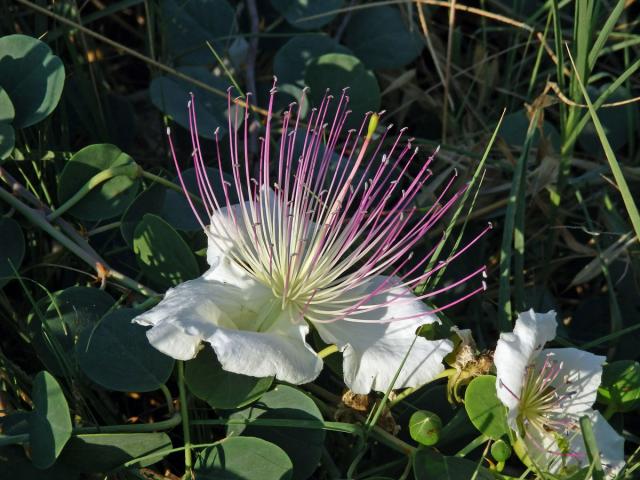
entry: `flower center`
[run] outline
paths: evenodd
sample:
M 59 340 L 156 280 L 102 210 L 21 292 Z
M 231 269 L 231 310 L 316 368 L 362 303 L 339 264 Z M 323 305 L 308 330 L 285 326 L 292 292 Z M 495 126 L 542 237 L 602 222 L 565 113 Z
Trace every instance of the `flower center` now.
M 562 403 L 572 392 L 559 390 L 567 382 L 555 382 L 563 372 L 563 363 L 554 359 L 552 354 L 548 353 L 545 357 L 542 366 L 532 364 L 527 367 L 526 378 L 520 398 L 520 413 L 519 423 L 522 430 L 527 437 L 534 441 L 534 436 L 529 433 L 529 429 L 533 428 L 544 435 L 552 435 L 557 448 L 551 449 L 542 445 L 537 445 L 540 449 L 560 457 L 572 457 L 578 455 L 570 451 L 570 443 L 565 435 L 576 432 L 579 428 L 575 420 L 563 413 Z

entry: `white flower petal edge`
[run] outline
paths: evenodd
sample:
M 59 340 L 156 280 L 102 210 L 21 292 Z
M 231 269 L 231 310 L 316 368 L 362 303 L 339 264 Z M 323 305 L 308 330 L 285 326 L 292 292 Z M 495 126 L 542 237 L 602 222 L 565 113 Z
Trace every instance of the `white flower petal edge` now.
M 247 276 L 243 276 L 239 267 L 223 257 L 217 257 L 218 265 L 212 268 L 199 278 L 185 282 L 167 291 L 164 299 L 153 308 L 135 318 L 134 322 L 152 327 L 147 332 L 148 339 L 155 348 L 172 357 L 181 360 L 189 360 L 197 355 L 202 341 L 210 342 L 224 369 L 236 373 L 257 377 L 275 376 L 280 380 L 298 384 L 307 382 L 316 378 L 322 367 L 322 362 L 305 341 L 309 328 L 304 322 L 300 323 L 291 312 L 285 311 L 266 325 L 263 332 L 251 331 L 269 309 L 270 291 Z
M 606 357 L 597 355 L 574 348 L 559 348 L 555 349 L 544 349 L 540 354 L 536 363 L 539 368 L 546 359 L 551 359 L 562 365 L 562 373 L 549 385 L 560 392 L 565 392 L 565 397 L 558 406 L 560 410 L 568 414 L 579 414 L 583 412 L 590 411 L 596 400 L 598 388 L 601 382 L 602 370 Z
M 497 373 L 497 383 L 496 387 L 498 397 L 509 409 L 508 421 L 511 426 L 515 428 L 515 420 L 519 413 L 518 406 L 520 394 L 523 387 L 527 367 L 541 350 L 545 343 L 555 338 L 556 330 L 556 315 L 554 311 L 550 311 L 544 314 L 535 313 L 532 309 L 519 315 L 512 333 L 501 333 L 494 355 L 494 362 Z
M 375 318 L 380 320 L 376 323 L 363 323 L 341 320 L 331 323 L 316 323 L 315 327 L 323 340 L 328 343 L 335 343 L 343 352 L 343 367 L 345 384 L 355 393 L 365 394 L 373 390 L 385 392 L 391 383 L 404 358 L 415 339 L 413 346 L 393 386 L 394 389 L 420 386 L 434 379 L 444 368 L 442 362 L 444 357 L 453 350 L 453 344 L 448 340 L 430 341 L 420 337 L 416 338 L 416 330 L 422 325 L 438 321 L 436 317 L 430 314 L 425 304 L 404 287 L 397 287 L 386 294 L 374 296 L 369 302 L 373 305 L 384 304 L 390 301 L 389 305 L 361 314 L 350 315 L 350 319 Z M 380 276 L 367 287 L 374 289 L 382 282 L 387 281 L 387 277 Z M 415 317 L 405 320 L 393 320 L 393 318 Z

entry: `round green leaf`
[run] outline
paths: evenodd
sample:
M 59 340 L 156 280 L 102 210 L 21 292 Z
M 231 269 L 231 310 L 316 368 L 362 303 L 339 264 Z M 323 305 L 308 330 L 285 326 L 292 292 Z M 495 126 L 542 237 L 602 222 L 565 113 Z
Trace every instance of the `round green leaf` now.
M 350 87 L 349 94 L 349 108 L 352 112 L 346 122 L 347 128 L 356 128 L 361 125 L 364 114 L 369 111 L 377 111 L 380 107 L 380 90 L 376 79 L 372 72 L 365 69 L 364 65 L 354 56 L 337 53 L 323 55 L 311 61 L 307 67 L 305 75 L 305 82 L 310 88 L 310 95 L 312 100 L 316 105 L 320 104 L 327 88 L 331 90 L 334 97 L 340 95 L 343 88 Z M 334 99 L 333 106 L 337 105 L 337 100 Z M 331 111 L 327 118 L 332 118 Z
M 627 360 L 622 360 L 613 362 L 604 366 L 601 385 L 598 391 L 599 396 L 598 400 L 602 403 L 613 406 L 617 412 L 629 412 L 637 409 L 640 405 L 640 365 L 637 361 Z
M 133 159 L 114 145 L 108 144 L 96 144 L 84 148 L 72 156 L 61 173 L 58 188 L 58 199 L 61 204 L 70 198 L 90 180 L 96 175 L 107 169 L 117 167 L 130 166 L 131 170 L 128 175 L 117 175 L 93 188 L 83 199 L 69 210 L 72 215 L 83 220 L 94 221 L 112 218 L 121 214 L 135 198 L 140 182 L 138 178 L 131 178 L 138 171 Z
M 229 434 L 242 434 L 248 436 L 255 436 L 274 443 L 283 449 L 291 459 L 294 465 L 293 480 L 303 480 L 309 478 L 316 469 L 320 459 L 325 437 L 325 431 L 320 429 L 306 428 L 301 428 L 241 426 L 231 426 L 227 429 Z M 230 419 L 270 419 L 291 420 L 292 425 L 301 420 L 306 422 L 317 421 L 319 428 L 323 423 L 322 415 L 313 401 L 307 396 L 295 388 L 283 385 L 278 385 L 271 391 L 264 394 L 258 403 L 254 404 L 250 407 L 232 414 Z
M 149 90 L 152 103 L 161 111 L 172 118 L 175 122 L 184 128 L 189 130 L 188 104 L 190 93 L 194 94 L 199 136 L 215 140 L 214 132 L 219 128 L 219 139 L 227 133 L 227 120 L 226 113 L 228 105 L 226 96 L 217 95 L 186 81 L 170 76 L 159 76 L 152 80 Z M 179 71 L 187 75 L 222 91 L 226 91 L 228 85 L 227 81 L 213 75 L 206 69 L 202 67 L 180 67 Z
M 128 245 L 132 247 L 133 243 L 135 230 L 138 224 L 147 213 L 156 214 L 160 215 L 162 211 L 167 190 L 158 184 L 154 184 L 149 188 L 140 193 L 129 206 L 123 215 L 121 221 L 120 230 L 123 238 Z
M 282 15 L 283 15 L 289 24 L 296 28 L 307 30 L 312 29 L 316 29 L 325 25 L 335 18 L 338 13 L 330 13 L 333 11 L 341 8 L 344 4 L 344 0 L 270 0 L 273 7 Z M 317 17 L 306 20 L 302 19 L 313 16 Z
M 12 126 L 8 123 L 4 122 L 0 122 L 0 162 L 5 159 L 10 155 L 14 148 L 15 144 L 15 132 Z
M 50 48 L 42 41 L 25 35 L 15 34 L 0 38 L 0 84 L 7 92 L 12 101 L 15 108 L 14 126 L 20 128 L 28 127 L 42 120 L 54 110 L 60 98 L 64 86 L 65 71 L 61 60 L 51 52 Z
M 279 447 L 260 438 L 244 437 L 232 437 L 222 441 L 217 445 L 208 447 L 201 451 L 195 461 L 194 468 L 198 480 L 287 480 L 292 478 L 292 463 L 286 453 Z
M 212 349 L 208 347 L 199 352 L 198 357 L 186 363 L 185 379 L 190 391 L 199 398 L 207 402 L 212 408 L 223 409 L 233 409 L 245 406 L 261 397 L 270 387 L 273 381 L 273 377 L 263 378 L 251 377 L 228 372 L 223 370 Z
M 491 375 L 484 375 L 476 378 L 469 384 L 465 393 L 465 408 L 470 420 L 479 431 L 492 439 L 497 440 L 504 435 L 508 434 L 508 428 L 506 420 L 506 408 L 497 397 L 496 390 L 496 377 Z
M 197 277 L 199 273 L 198 265 L 193 253 L 180 235 L 166 222 L 156 215 L 146 214 L 136 228 L 134 233 L 133 248 L 140 266 L 142 270 L 151 283 L 160 287 L 167 288 Z
M 53 293 L 52 298 L 46 297 L 39 302 L 38 306 L 44 318 L 41 322 L 38 315 L 32 314 L 30 324 L 30 328 L 32 332 L 32 342 L 39 356 L 47 368 L 58 375 L 65 372 L 64 365 L 60 362 L 65 362 L 71 368 L 75 367 L 74 352 L 74 347 L 80 333 L 84 328 L 93 326 L 114 304 L 113 298 L 106 292 L 97 288 L 79 287 L 71 287 L 62 291 Z
M 156 390 L 167 381 L 173 369 L 174 360 L 152 347 L 146 337 L 145 328 L 130 321 L 141 312 L 133 309 L 124 308 L 112 312 L 103 317 L 95 327 L 88 327 L 82 332 L 76 348 L 79 364 L 83 371 L 91 380 L 108 389 L 119 391 L 136 391 L 140 392 Z
M 21 229 L 18 223 L 14 220 L 10 218 L 0 218 L 0 289 L 13 278 L 20 267 L 24 258 L 25 252 L 25 240 Z
M 412 415 L 409 422 L 409 431 L 412 439 L 423 445 L 432 446 L 438 443 L 442 427 L 442 421 L 437 415 L 429 411 L 419 410 Z
M 45 469 L 53 465 L 70 437 L 72 430 L 71 419 L 68 406 L 62 390 L 55 378 L 47 372 L 43 371 L 37 374 L 33 383 L 32 399 L 34 404 L 34 410 L 29 419 L 29 442 L 31 447 L 33 464 L 38 468 Z
M 226 0 L 191 0 L 186 2 L 181 0 L 162 0 L 160 10 L 166 32 L 164 37 L 169 53 L 178 64 L 185 65 L 213 65 L 217 63 L 216 58 L 207 45 L 208 41 L 220 56 L 224 56 L 227 46 L 231 42 L 230 37 L 237 33 L 237 24 L 234 11 Z
M 505 116 L 498 134 L 510 145 L 517 148 L 522 148 L 525 142 L 529 124 L 529 120 L 525 111 L 521 110 L 509 114 Z M 556 128 L 551 123 L 544 121 L 542 129 L 545 138 L 549 141 L 557 152 L 560 148 L 560 135 Z M 535 148 L 539 144 L 540 138 L 540 131 L 536 128 L 533 134 L 532 144 Z
M 475 478 L 477 480 L 493 480 L 494 478 L 490 473 L 476 462 L 457 457 L 447 457 L 429 449 L 419 449 L 413 457 L 413 462 L 414 476 L 416 480 L 458 480 Z
M 345 33 L 345 43 L 369 68 L 376 69 L 400 68 L 415 60 L 422 50 L 424 45 L 417 28 L 409 29 L 398 8 L 391 6 L 379 6 L 356 11 L 349 23 Z
M 313 59 L 324 54 L 335 53 L 351 54 L 350 50 L 343 46 L 327 35 L 318 34 L 306 35 L 294 36 L 279 49 L 274 58 L 273 65 L 274 73 L 278 79 L 280 89 L 283 84 L 293 84 L 301 88 L 304 87 L 304 80 L 306 67 Z
M 15 110 L 12 102 L 8 94 L 4 88 L 0 84 L 0 123 L 5 122 L 9 123 L 13 121 L 15 117 Z
M 92 434 L 74 435 L 69 441 L 60 457 L 60 461 L 83 473 L 105 473 L 121 467 L 124 463 L 136 458 L 172 449 L 172 441 L 166 433 L 120 433 L 118 434 Z M 150 465 L 162 459 L 166 455 L 160 454 L 145 465 Z

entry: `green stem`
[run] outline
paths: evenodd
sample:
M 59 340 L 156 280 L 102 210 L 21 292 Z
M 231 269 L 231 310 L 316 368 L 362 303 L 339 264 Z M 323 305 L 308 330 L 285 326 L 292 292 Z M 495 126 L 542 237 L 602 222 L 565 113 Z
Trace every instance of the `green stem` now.
M 65 247 L 81 259 L 94 268 L 96 267 L 96 259 L 86 251 L 82 249 L 47 221 L 41 213 L 29 207 L 1 187 L 0 189 L 0 198 L 17 210 L 31 222 L 43 230 Z
M 53 221 L 73 207 L 81 200 L 92 190 L 101 184 L 117 176 L 126 176 L 132 179 L 139 177 L 141 173 L 141 169 L 136 163 L 108 168 L 96 174 L 89 180 L 70 198 L 55 210 L 48 215 L 48 220 Z
M 169 430 L 181 423 L 181 415 L 176 412 L 169 418 L 165 420 L 153 423 L 137 424 L 112 425 L 104 426 L 78 427 L 73 429 L 73 435 L 86 434 L 109 433 L 143 433 L 160 431 L 165 430 Z
M 128 433 L 145 433 L 169 430 L 181 423 L 181 415 L 175 412 L 171 417 L 165 420 L 153 423 L 137 424 L 112 425 L 104 426 L 77 427 L 72 430 L 73 435 Z M 0 447 L 9 445 L 29 443 L 29 434 L 21 434 L 19 435 L 0 435 Z
M 174 415 L 175 411 L 175 410 L 173 402 L 173 398 L 168 388 L 165 384 L 160 385 L 160 389 L 165 397 L 165 399 L 167 403 L 167 408 L 170 414 Z
M 480 446 L 488 441 L 490 438 L 484 435 L 480 435 L 470 442 L 454 455 L 457 457 L 463 457 Z
M 192 462 L 192 454 L 191 445 L 190 426 L 188 413 L 187 396 L 184 374 L 184 361 L 178 361 L 178 381 L 180 405 L 180 410 L 182 419 L 184 442 L 185 474 L 183 478 L 187 479 L 191 478 Z
M 424 386 L 423 384 L 419 387 L 413 387 L 407 388 L 397 395 L 394 399 L 389 401 L 389 408 L 391 408 L 407 398 L 410 394 L 411 395 Z M 430 383 L 443 378 L 447 378 L 453 375 L 457 371 L 453 367 L 445 370 L 432 379 Z
M 11 445 L 28 443 L 29 439 L 29 434 L 21 434 L 19 435 L 0 435 L 0 447 Z
M 360 425 L 341 422 L 332 422 L 316 420 L 267 419 L 253 418 L 231 419 L 220 418 L 220 419 L 195 420 L 190 424 L 195 425 L 214 425 L 219 426 L 238 425 L 247 426 L 252 425 L 264 427 L 290 428 L 319 429 L 357 435 L 362 434 L 362 428 Z
M 40 211 L 31 208 L 3 188 L 0 188 L 0 200 L 3 200 L 14 208 L 19 212 L 29 221 L 47 233 L 62 245 L 81 259 L 98 272 L 105 271 L 107 277 L 124 286 L 140 293 L 146 296 L 156 296 L 159 294 L 154 291 L 125 275 L 115 270 L 110 269 L 102 259 L 82 248 L 50 223 Z
M 167 188 L 184 194 L 184 191 L 181 186 L 167 179 L 144 170 L 142 170 L 141 175 L 145 178 L 149 179 L 153 182 L 163 186 Z M 199 196 L 189 192 L 188 193 L 191 199 L 200 204 L 204 205 L 203 200 Z
M 608 404 L 605 410 L 602 415 L 606 420 L 610 420 L 611 418 L 617 411 L 616 405 L 613 403 L 609 403 L 611 404 Z
M 326 347 L 317 353 L 318 357 L 322 359 L 323 359 L 330 355 L 339 351 L 339 349 L 337 345 L 333 344 Z

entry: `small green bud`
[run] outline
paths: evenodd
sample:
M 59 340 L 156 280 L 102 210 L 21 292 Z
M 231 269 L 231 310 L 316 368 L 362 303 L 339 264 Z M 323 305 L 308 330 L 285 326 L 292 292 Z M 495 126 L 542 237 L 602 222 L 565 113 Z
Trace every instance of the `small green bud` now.
M 492 457 L 498 462 L 504 462 L 509 459 L 512 453 L 511 447 L 508 443 L 501 439 L 495 442 L 491 445 L 491 449 L 490 449 Z
M 370 140 L 375 132 L 376 129 L 380 118 L 378 114 L 374 113 L 371 117 L 369 121 L 366 139 Z

